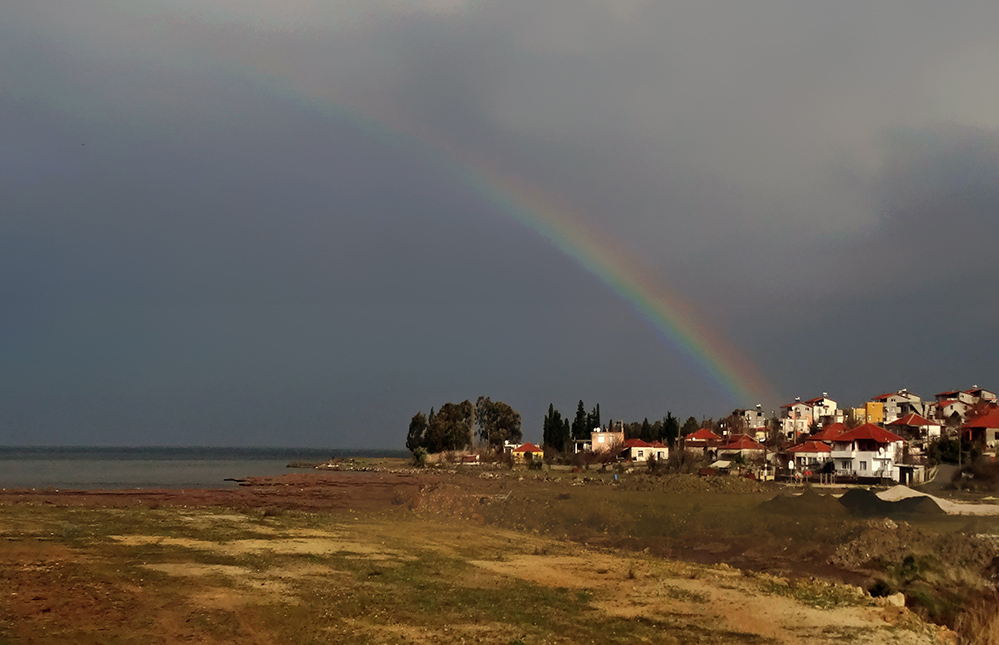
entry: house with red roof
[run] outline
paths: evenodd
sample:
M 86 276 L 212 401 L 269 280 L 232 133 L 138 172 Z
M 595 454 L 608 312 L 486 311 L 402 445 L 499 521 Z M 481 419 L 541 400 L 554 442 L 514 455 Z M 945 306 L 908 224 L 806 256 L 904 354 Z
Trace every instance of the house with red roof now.
M 763 457 L 765 450 L 764 446 L 748 436 L 740 435 L 733 438 L 727 443 L 718 448 L 719 456 L 733 457 L 738 455 L 748 459 L 760 458 Z
M 668 458 L 668 447 L 660 442 L 645 442 L 643 439 L 627 439 L 621 452 L 621 457 L 630 461 L 647 461 L 651 456 L 657 460 L 664 460 Z
M 832 423 L 806 438 L 810 441 L 814 441 L 830 443 L 837 437 L 848 430 L 846 426 L 842 423 Z
M 797 472 L 818 471 L 825 467 L 825 464 L 831 461 L 831 448 L 829 444 L 823 441 L 817 440 L 809 440 L 793 446 L 787 450 L 789 458 L 794 463 L 794 468 Z
M 982 401 L 989 401 L 993 402 L 997 401 L 997 394 L 981 387 L 975 385 L 967 390 L 954 390 L 937 393 L 935 397 L 938 402 L 949 400 L 958 400 L 970 406 Z
M 934 438 L 939 438 L 941 431 L 941 425 L 915 413 L 910 413 L 886 424 L 886 428 L 897 434 L 910 438 L 923 441 L 927 441 Z
M 966 421 L 962 427 L 962 434 L 973 442 L 986 446 L 990 448 L 995 448 L 999 443 L 999 407 L 994 406 L 990 406 L 990 408 L 982 414 Z
M 902 463 L 905 441 L 902 437 L 873 424 L 865 424 L 841 434 L 832 441 L 830 458 L 835 462 L 835 472 L 840 475 L 846 475 L 869 478 L 885 478 L 900 482 L 900 470 L 898 466 Z
M 823 393 L 822 396 L 803 401 L 797 398 L 791 403 L 781 406 L 781 414 L 782 430 L 786 437 L 794 439 L 807 433 L 812 425 L 833 422 L 844 422 L 844 411 L 839 409 L 836 401 L 828 397 L 827 393 Z
M 956 414 L 959 419 L 964 420 L 972 405 L 959 399 L 939 399 L 927 407 L 925 417 L 940 420 L 945 424 L 949 420 Z
M 705 454 L 718 448 L 724 443 L 723 439 L 718 435 L 706 428 L 702 428 L 683 437 L 683 449 L 687 451 L 698 452 Z
M 997 402 L 997 393 L 979 387 L 976 385 L 965 392 L 975 398 L 975 402 L 982 401 L 993 402 Z
M 539 447 L 532 443 L 528 442 L 520 445 L 512 450 L 512 455 L 514 460 L 529 461 L 535 457 L 539 457 L 543 456 L 543 450 Z
M 952 390 L 935 394 L 935 398 L 938 403 L 946 401 L 950 401 L 954 400 L 959 401 L 967 405 L 972 405 L 975 401 L 974 397 L 969 392 L 958 390 Z
M 839 410 L 836 401 L 829 398 L 825 392 L 821 397 L 817 397 L 804 402 L 812 407 L 812 418 L 814 423 L 843 422 L 843 411 Z

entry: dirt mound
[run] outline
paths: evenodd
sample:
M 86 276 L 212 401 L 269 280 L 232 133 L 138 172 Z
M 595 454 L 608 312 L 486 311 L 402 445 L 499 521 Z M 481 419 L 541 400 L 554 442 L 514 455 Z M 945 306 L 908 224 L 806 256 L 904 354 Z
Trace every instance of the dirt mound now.
M 849 490 L 840 498 L 839 503 L 847 509 L 851 514 L 863 516 L 885 516 L 889 514 L 893 503 L 882 500 L 872 491 L 864 489 L 855 488 Z
M 850 490 L 840 498 L 839 503 L 847 509 L 853 515 L 865 517 L 886 517 L 894 515 L 914 514 L 935 515 L 945 514 L 935 501 L 927 497 L 912 497 L 901 499 L 897 501 L 886 501 L 870 490 L 856 488 Z
M 829 563 L 848 568 L 872 567 L 877 568 L 900 563 L 904 557 L 914 551 L 927 552 L 931 551 L 932 539 L 928 534 L 915 528 L 904 522 L 896 522 L 890 519 L 868 520 L 865 530 L 858 537 L 838 547 Z
M 764 511 L 786 515 L 816 514 L 833 516 L 846 514 L 848 510 L 833 497 L 822 495 L 810 488 L 806 488 L 804 492 L 799 495 L 793 495 L 781 494 L 761 504 L 759 508 Z
M 630 490 L 685 494 L 690 493 L 722 493 L 745 494 L 764 492 L 771 489 L 768 484 L 743 477 L 726 475 L 706 476 L 691 474 L 671 474 L 667 475 L 638 475 L 622 481 L 622 488 Z
M 896 508 L 896 512 L 932 515 L 945 515 L 944 511 L 932 498 L 923 496 L 925 497 L 911 497 L 893 502 L 889 502 Z

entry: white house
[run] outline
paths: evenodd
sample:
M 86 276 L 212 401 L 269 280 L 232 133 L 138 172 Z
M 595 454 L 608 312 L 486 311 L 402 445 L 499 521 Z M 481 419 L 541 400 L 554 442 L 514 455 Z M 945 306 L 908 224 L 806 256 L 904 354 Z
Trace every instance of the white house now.
M 814 398 L 804 402 L 812 408 L 811 415 L 814 422 L 819 424 L 828 423 L 841 423 L 844 421 L 843 416 L 843 412 L 838 409 L 837 402 L 829 398 L 825 392 L 821 397 Z
M 800 398 L 796 398 L 794 402 L 781 406 L 781 425 L 782 433 L 787 437 L 794 438 L 808 433 L 809 429 L 813 422 L 813 408 L 809 403 L 800 401 Z
M 621 452 L 621 456 L 627 460 L 634 461 L 647 461 L 650 457 L 654 457 L 657 461 L 667 459 L 669 450 L 666 446 L 659 442 L 648 443 L 640 439 L 630 439 L 624 442 L 624 447 Z
M 981 401 L 997 401 L 997 394 L 976 385 L 970 389 L 963 391 L 957 390 L 942 392 L 935 395 L 936 400 L 939 402 L 951 400 L 957 400 L 970 406 Z
M 865 424 L 842 434 L 832 440 L 831 458 L 834 462 L 836 473 L 842 475 L 852 475 L 860 477 L 875 477 L 888 478 L 898 482 L 900 478 L 898 464 L 902 462 L 904 442 L 903 438 L 878 426 L 871 424 Z
M 791 447 L 787 451 L 794 462 L 795 469 L 799 472 L 816 471 L 820 470 L 831 460 L 831 450 L 830 445 L 822 441 L 807 441 Z
M 945 423 L 952 418 L 955 413 L 960 419 L 964 420 L 971 405 L 959 399 L 939 399 L 939 400 L 927 406 L 926 417 L 940 420 Z
M 997 402 L 997 394 L 975 385 L 972 389 L 965 391 L 969 394 L 974 397 L 976 401 L 982 401 Z
M 754 428 L 765 427 L 767 422 L 767 417 L 760 404 L 756 404 L 755 408 L 740 410 L 735 410 L 734 415 L 742 418 L 744 423 L 744 428 Z
M 968 391 L 953 390 L 953 391 L 940 392 L 935 395 L 935 398 L 938 403 L 942 403 L 946 401 L 958 401 L 969 406 L 976 402 L 975 397 Z
M 883 423 L 889 423 L 906 414 L 914 413 L 922 415 L 925 412 L 921 397 L 906 390 L 902 389 L 895 393 L 886 393 L 872 399 L 872 401 L 881 402 L 884 407 L 884 412 Z

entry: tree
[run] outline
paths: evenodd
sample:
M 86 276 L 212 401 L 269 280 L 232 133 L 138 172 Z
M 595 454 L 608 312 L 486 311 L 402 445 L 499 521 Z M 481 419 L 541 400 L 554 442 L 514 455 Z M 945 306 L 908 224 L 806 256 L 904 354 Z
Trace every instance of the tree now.
M 563 435 L 564 424 L 561 415 L 558 410 L 554 409 L 553 404 L 550 404 L 548 412 L 545 417 L 543 423 L 543 445 L 548 448 L 560 452 L 565 452 L 565 445 L 567 437 Z
M 437 453 L 441 451 L 443 442 L 442 429 L 436 415 L 433 407 L 431 407 L 428 417 L 428 427 L 424 435 L 423 447 L 425 447 L 429 453 Z
M 746 431 L 746 422 L 744 417 L 737 410 L 720 422 L 723 426 L 731 434 L 744 434 Z
M 658 439 L 672 447 L 675 444 L 680 432 L 679 420 L 668 411 L 666 416 L 662 421 L 662 429 Z
M 587 430 L 592 431 L 593 429 L 602 427 L 601 426 L 600 407 L 598 403 L 587 416 Z
M 646 442 L 650 442 L 654 440 L 652 433 L 652 427 L 647 418 L 644 419 L 640 427 L 639 438 Z
M 428 422 L 426 417 L 420 410 L 411 420 L 406 442 L 406 446 L 409 451 L 415 453 L 417 448 L 424 447 L 428 428 Z
M 449 402 L 444 404 L 435 415 L 431 409 L 431 415 L 428 421 L 428 426 L 426 446 L 427 450 L 432 453 L 465 449 L 471 445 L 474 416 L 474 405 L 467 400 L 459 404 Z
M 499 401 L 493 402 L 487 397 L 480 396 L 476 403 L 476 415 L 479 427 L 479 438 L 491 447 L 497 449 L 502 448 L 504 442 L 519 442 L 522 437 L 520 414 L 507 404 Z
M 582 440 L 589 439 L 593 428 L 588 426 L 588 417 L 581 399 L 578 404 L 576 414 L 571 426 L 572 438 L 576 440 Z
M 700 427 L 700 425 L 695 417 L 691 416 L 684 423 L 682 427 L 680 432 L 683 437 L 697 431 Z
M 775 448 L 779 448 L 784 443 L 783 439 L 782 424 L 781 419 L 776 414 L 772 414 L 767 423 L 768 431 L 767 444 Z

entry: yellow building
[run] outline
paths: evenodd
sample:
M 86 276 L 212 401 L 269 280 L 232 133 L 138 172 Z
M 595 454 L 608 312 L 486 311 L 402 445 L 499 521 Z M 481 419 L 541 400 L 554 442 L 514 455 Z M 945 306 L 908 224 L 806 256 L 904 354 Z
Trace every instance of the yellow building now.
M 884 403 L 871 401 L 865 403 L 866 417 L 866 423 L 879 424 L 883 424 L 884 420 Z
M 884 418 L 884 404 L 881 402 L 870 401 L 865 403 L 863 407 L 851 408 L 848 410 L 853 421 L 859 424 L 864 424 L 868 423 L 877 424 L 883 424 Z

